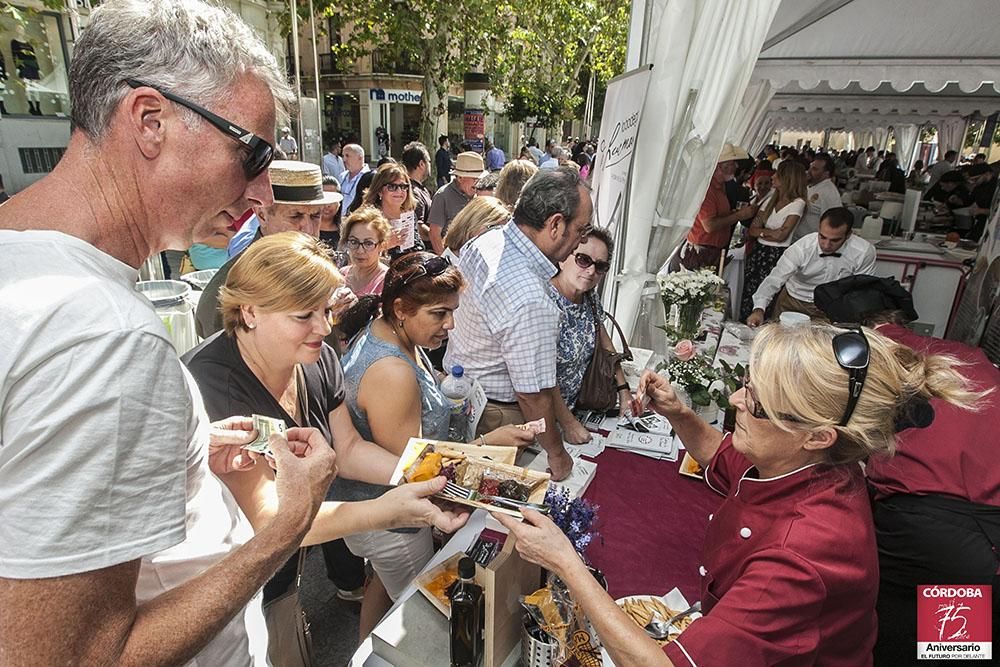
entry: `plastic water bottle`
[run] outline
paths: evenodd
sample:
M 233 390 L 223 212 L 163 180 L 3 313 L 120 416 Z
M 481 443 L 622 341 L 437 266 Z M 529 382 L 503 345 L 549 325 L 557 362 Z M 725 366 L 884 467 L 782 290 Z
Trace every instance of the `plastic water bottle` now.
M 470 409 L 470 398 L 472 391 L 472 383 L 464 374 L 464 368 L 458 364 L 451 368 L 451 373 L 441 383 L 440 388 L 442 392 L 452 403 L 448 434 L 449 440 L 453 442 L 467 442 L 468 416 Z

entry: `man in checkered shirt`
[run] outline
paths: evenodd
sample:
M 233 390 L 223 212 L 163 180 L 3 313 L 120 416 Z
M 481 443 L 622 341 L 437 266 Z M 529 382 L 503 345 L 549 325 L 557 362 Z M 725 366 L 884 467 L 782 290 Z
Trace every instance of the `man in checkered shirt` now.
M 545 418 L 546 430 L 538 439 L 546 452 L 554 480 L 565 479 L 573 467 L 556 425 L 556 401 L 561 401 L 556 380 L 556 351 L 561 313 L 549 294 L 549 280 L 557 273 L 557 264 L 567 258 L 589 231 L 593 208 L 588 191 L 573 168 L 561 168 L 538 172 L 523 188 L 511 221 L 476 238 L 462 250 L 458 266 L 469 285 L 462 292 L 445 359 L 445 368 L 462 364 L 468 376 L 481 382 L 489 401 L 478 428 L 483 434 L 501 425 Z

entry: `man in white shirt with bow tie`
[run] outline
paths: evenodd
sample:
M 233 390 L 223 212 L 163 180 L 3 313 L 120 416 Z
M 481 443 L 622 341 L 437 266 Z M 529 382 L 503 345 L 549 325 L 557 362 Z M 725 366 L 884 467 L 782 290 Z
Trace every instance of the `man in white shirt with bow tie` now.
M 763 323 L 765 310 L 774 298 L 773 318 L 778 318 L 783 311 L 803 312 L 811 317 L 825 319 L 824 314 L 813 303 L 815 288 L 822 284 L 838 280 L 850 275 L 872 275 L 875 271 L 876 252 L 874 246 L 864 239 L 852 234 L 854 215 L 843 206 L 825 210 L 820 220 L 818 232 L 808 234 L 790 246 L 781 257 L 775 267 L 753 295 L 754 309 L 746 321 L 749 326 L 755 327 Z

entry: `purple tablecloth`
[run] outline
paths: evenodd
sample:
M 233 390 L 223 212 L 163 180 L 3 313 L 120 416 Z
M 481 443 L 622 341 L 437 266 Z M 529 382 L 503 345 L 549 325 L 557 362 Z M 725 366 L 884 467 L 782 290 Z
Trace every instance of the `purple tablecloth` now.
M 700 600 L 700 577 L 698 572 L 709 515 L 717 510 L 723 499 L 700 481 L 678 474 L 679 462 L 660 461 L 608 448 L 596 460 L 599 464 L 595 477 L 583 497 L 600 506 L 597 530 L 601 535 L 588 549 L 587 556 L 591 564 L 603 571 L 608 582 L 610 594 L 615 598 L 638 594 L 663 594 L 677 586 L 689 601 Z

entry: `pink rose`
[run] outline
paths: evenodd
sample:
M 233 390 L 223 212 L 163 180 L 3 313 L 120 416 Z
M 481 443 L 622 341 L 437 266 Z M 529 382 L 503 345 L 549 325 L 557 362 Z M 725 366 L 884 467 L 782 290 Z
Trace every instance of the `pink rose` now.
M 696 354 L 696 349 L 694 344 L 689 340 L 685 339 L 678 342 L 674 347 L 674 354 L 677 359 L 681 361 L 687 361 L 693 358 Z

